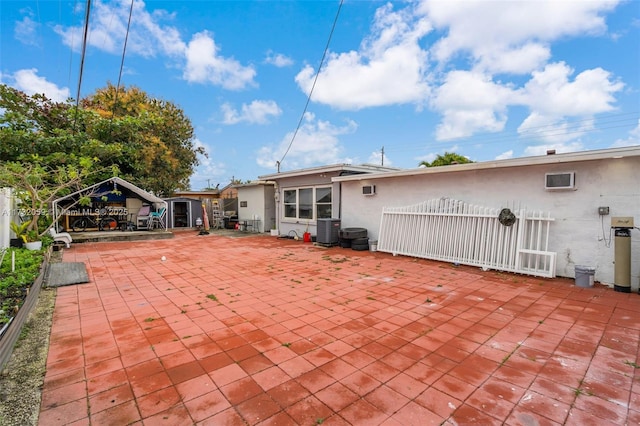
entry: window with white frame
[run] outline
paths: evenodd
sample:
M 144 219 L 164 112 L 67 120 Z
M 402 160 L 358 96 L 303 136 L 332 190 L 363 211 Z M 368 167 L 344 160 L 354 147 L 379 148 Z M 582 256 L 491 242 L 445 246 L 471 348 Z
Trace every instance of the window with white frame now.
M 316 219 L 323 218 L 332 218 L 332 187 L 323 187 L 321 188 L 316 188 Z
M 283 191 L 284 218 L 312 220 L 320 218 L 331 218 L 332 213 L 331 209 L 332 195 L 331 187 L 319 187 L 315 188 L 305 188 L 287 189 Z

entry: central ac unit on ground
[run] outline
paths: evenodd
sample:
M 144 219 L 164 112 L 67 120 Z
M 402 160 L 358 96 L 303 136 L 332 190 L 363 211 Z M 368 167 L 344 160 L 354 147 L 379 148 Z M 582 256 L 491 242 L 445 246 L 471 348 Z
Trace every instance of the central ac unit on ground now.
M 317 231 L 316 242 L 320 244 L 331 245 L 337 245 L 339 241 L 339 232 L 341 223 L 340 219 L 317 219 Z

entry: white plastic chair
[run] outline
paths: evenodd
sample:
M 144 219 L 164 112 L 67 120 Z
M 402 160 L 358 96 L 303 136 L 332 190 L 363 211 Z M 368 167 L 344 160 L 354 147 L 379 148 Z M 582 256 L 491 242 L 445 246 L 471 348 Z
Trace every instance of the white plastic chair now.
M 60 242 L 65 243 L 66 247 L 70 249 L 71 242 L 73 241 L 71 236 L 69 233 L 65 232 L 57 232 L 54 228 L 50 228 L 49 232 L 53 238 L 54 242 Z

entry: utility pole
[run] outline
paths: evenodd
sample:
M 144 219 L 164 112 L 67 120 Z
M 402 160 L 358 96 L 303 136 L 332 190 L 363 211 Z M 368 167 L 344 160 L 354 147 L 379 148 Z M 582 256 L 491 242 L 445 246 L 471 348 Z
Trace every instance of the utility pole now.
M 384 146 L 382 146 L 381 153 L 381 166 L 384 166 Z

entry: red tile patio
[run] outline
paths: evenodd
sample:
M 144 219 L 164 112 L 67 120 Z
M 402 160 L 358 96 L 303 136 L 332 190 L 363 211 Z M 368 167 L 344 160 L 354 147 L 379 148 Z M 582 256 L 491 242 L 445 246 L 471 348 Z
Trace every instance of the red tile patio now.
M 172 240 L 76 244 L 64 253 L 64 261 L 86 262 L 91 283 L 58 288 L 39 421 L 40 425 L 315 425 L 415 425 L 444 424 L 569 425 L 640 424 L 640 373 L 638 355 L 640 332 L 640 295 L 619 293 L 599 285 L 589 289 L 576 287 L 572 280 L 535 278 L 417 259 L 339 248 L 315 247 L 308 243 L 265 236 L 238 238 L 182 232 Z

